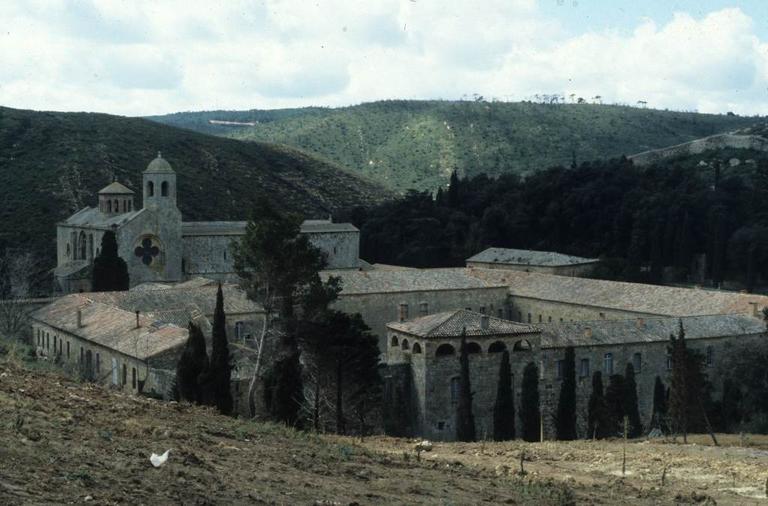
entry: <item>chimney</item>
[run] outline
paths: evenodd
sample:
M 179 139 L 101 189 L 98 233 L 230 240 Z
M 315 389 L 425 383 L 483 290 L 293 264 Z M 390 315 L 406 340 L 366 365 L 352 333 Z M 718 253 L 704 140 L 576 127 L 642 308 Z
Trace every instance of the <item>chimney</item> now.
M 480 325 L 482 330 L 487 330 L 489 329 L 490 317 L 487 315 L 482 315 L 480 321 Z
M 752 307 L 752 312 L 753 316 L 758 317 L 760 316 L 760 314 L 758 306 L 758 302 L 750 301 L 749 303 Z
M 398 309 L 399 309 L 398 318 L 400 322 L 402 322 L 408 319 L 408 304 L 404 303 L 400 303 Z
M 592 338 L 592 328 L 590 327 L 586 327 L 584 330 L 584 337 L 588 338 Z
M 83 310 L 79 309 L 77 311 L 77 328 L 81 328 L 83 327 L 82 320 L 82 311 Z
M 644 318 L 637 318 L 636 321 L 636 328 L 639 329 L 643 329 L 645 326 Z
M 135 312 L 136 318 L 136 327 L 137 329 L 140 328 L 140 313 L 138 310 Z

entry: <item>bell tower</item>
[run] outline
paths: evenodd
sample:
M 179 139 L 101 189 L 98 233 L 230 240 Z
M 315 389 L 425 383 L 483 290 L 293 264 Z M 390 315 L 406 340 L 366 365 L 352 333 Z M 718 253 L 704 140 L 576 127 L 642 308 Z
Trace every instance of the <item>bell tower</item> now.
M 157 157 L 151 161 L 143 174 L 143 207 L 148 209 L 173 208 L 177 207 L 176 197 L 177 193 L 176 173 L 168 162 L 163 158 L 159 151 Z

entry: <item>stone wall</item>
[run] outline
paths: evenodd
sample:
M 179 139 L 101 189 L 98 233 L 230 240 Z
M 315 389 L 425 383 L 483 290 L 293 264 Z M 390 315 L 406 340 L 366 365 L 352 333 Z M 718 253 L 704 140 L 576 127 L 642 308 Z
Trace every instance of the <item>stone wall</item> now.
M 638 317 L 650 317 L 659 315 L 611 309 L 597 306 L 579 305 L 511 295 L 509 299 L 510 319 L 526 323 L 552 323 L 574 321 L 587 321 L 607 319 L 630 319 Z
M 587 424 L 588 402 L 592 387 L 592 374 L 599 369 L 602 373 L 605 392 L 611 374 L 625 375 L 626 364 L 634 361 L 635 354 L 639 354 L 640 369 L 635 369 L 639 410 L 644 429 L 647 430 L 651 421 L 654 384 L 657 376 L 661 378 L 665 386 L 669 387 L 669 373 L 667 357 L 667 340 L 647 343 L 635 343 L 618 345 L 588 346 L 580 346 L 575 348 L 575 358 L 577 385 L 577 431 L 579 439 L 587 437 Z M 697 350 L 706 357 L 708 346 L 711 350 L 711 363 L 704 368 L 713 387 L 713 399 L 717 399 L 721 394 L 724 370 L 720 366 L 739 354 L 748 353 L 751 347 L 765 344 L 765 338 L 762 334 L 724 337 L 709 339 L 688 339 L 687 344 L 689 349 Z M 556 436 L 553 418 L 560 392 L 561 380 L 557 376 L 557 361 L 564 359 L 565 348 L 553 349 L 542 349 L 539 365 L 540 369 L 540 394 L 546 437 L 552 439 Z M 581 374 L 581 359 L 589 360 L 589 372 L 585 375 Z M 612 356 L 613 370 L 607 369 L 606 356 L 609 352 Z
M 231 243 L 239 240 L 240 236 L 226 235 L 191 235 L 183 237 L 183 255 L 184 273 L 186 278 L 201 276 L 219 280 L 228 280 L 234 273 Z
M 359 267 L 359 231 L 348 231 L 346 232 L 337 232 L 307 233 L 309 241 L 316 247 L 326 253 L 328 262 L 327 269 L 346 269 Z
M 181 215 L 176 207 L 165 206 L 149 210 L 145 209 L 135 218 L 127 223 L 117 230 L 118 254 L 127 262 L 130 279 L 130 285 L 134 286 L 146 282 L 174 282 L 182 280 L 182 254 Z M 135 253 L 136 248 L 141 246 L 143 238 L 150 238 L 153 244 L 159 248 L 159 254 L 153 258 L 151 265 L 145 265 Z
M 454 290 L 379 293 L 369 294 L 340 294 L 339 299 L 334 303 L 333 308 L 350 314 L 359 313 L 375 335 L 379 338 L 379 349 L 383 355 L 386 349 L 387 324 L 399 320 L 399 304 L 407 304 L 410 319 L 423 315 L 420 310 L 426 302 L 427 315 L 445 311 L 470 308 L 478 312 L 484 307 L 487 314 L 497 316 L 504 313 L 508 290 L 504 287 L 491 287 Z

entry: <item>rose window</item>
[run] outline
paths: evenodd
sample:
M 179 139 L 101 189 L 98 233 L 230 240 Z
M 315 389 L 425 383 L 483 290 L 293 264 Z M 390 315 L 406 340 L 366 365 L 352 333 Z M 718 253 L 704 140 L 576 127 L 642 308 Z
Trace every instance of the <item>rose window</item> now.
M 140 258 L 143 263 L 148 266 L 152 264 L 154 260 L 160 253 L 160 249 L 153 242 L 151 238 L 145 238 L 141 241 L 141 245 L 135 248 L 135 256 Z

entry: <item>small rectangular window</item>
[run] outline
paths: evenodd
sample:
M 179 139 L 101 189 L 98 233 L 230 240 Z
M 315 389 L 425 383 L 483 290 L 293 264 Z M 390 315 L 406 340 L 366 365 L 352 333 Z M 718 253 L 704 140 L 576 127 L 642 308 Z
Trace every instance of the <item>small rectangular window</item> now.
M 541 323 L 543 322 L 543 317 L 540 313 L 538 316 L 538 320 L 540 324 Z
M 668 353 L 666 357 L 666 368 L 668 371 L 672 369 L 672 359 L 671 354 Z
M 68 360 L 70 357 L 70 343 L 71 342 L 67 341 L 66 346 L 66 353 Z
M 607 375 L 613 375 L 614 371 L 613 366 L 613 357 L 612 353 L 606 353 L 604 356 L 604 373 Z
M 235 338 L 238 339 L 242 339 L 243 335 L 243 328 L 244 322 L 238 320 L 235 324 Z
M 484 306 L 480 306 L 479 311 L 482 314 L 486 314 L 486 307 Z
M 706 366 L 712 366 L 713 364 L 713 357 L 714 351 L 712 346 L 711 345 L 706 347 L 706 363 L 705 361 Z
M 642 362 L 641 353 L 637 352 L 633 354 L 633 360 L 632 360 L 634 371 L 636 374 L 641 372 Z
M 550 315 L 548 318 L 548 323 L 552 323 L 552 318 Z
M 97 373 L 100 373 L 100 354 L 98 351 L 96 354 L 96 364 L 95 368 Z
M 590 374 L 590 366 L 588 357 L 583 359 L 581 359 L 580 364 L 580 376 L 581 378 L 585 378 L 589 376 Z
M 532 319 L 531 318 L 531 313 L 527 313 L 527 323 L 531 323 Z
M 459 396 L 459 392 L 460 380 L 458 377 L 453 377 L 450 382 L 450 393 L 451 401 L 454 405 L 458 403 Z
M 564 366 L 564 360 L 557 360 L 556 366 L 556 377 L 559 381 L 563 378 L 564 370 L 563 372 Z
M 137 382 L 136 367 L 132 368 L 132 387 L 135 391 L 137 384 Z
M 503 309 L 499 308 L 497 311 L 498 318 L 502 319 L 504 318 Z

